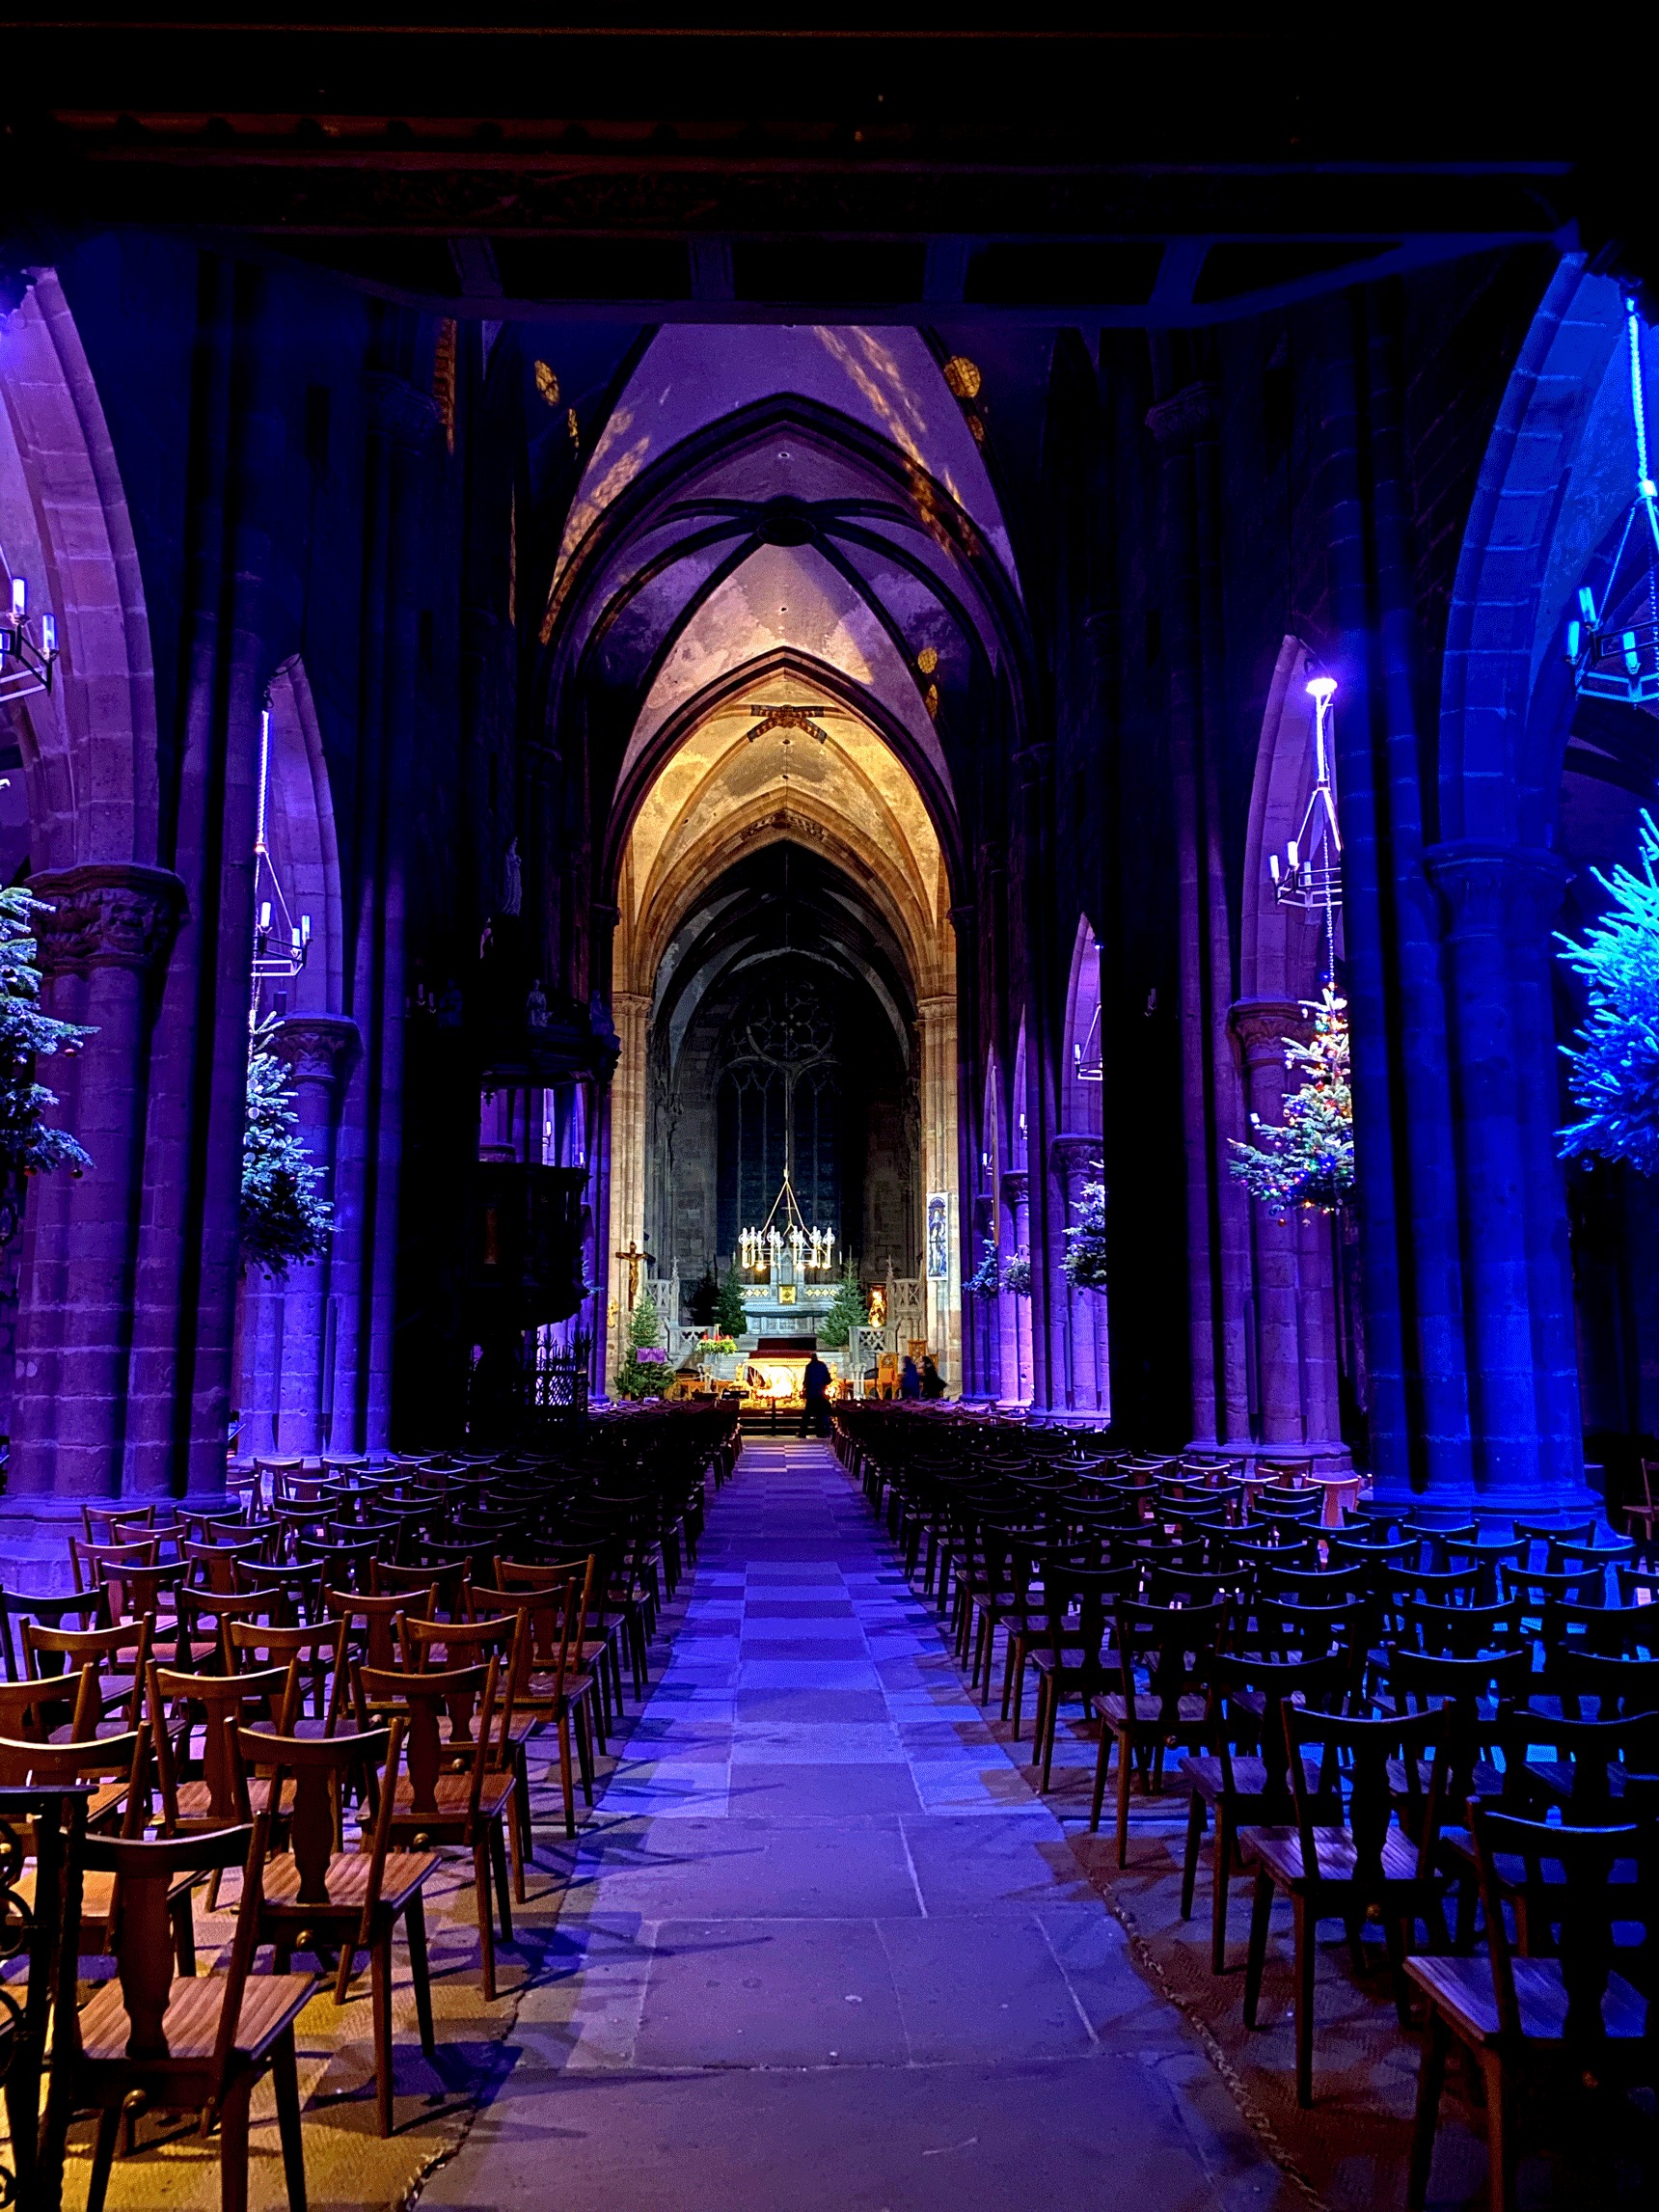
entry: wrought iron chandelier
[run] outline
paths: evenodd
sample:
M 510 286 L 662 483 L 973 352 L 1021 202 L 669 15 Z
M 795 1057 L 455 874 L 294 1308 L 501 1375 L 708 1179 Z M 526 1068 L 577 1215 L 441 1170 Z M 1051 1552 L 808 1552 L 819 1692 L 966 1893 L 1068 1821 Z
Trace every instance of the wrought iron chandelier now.
M 40 614 L 38 637 L 28 606 L 28 585 L 24 576 L 12 577 L 10 608 L 0 608 L 0 704 L 51 691 L 59 654 L 56 618 L 50 612 Z
M 1584 585 L 1578 594 L 1579 614 L 1567 623 L 1565 654 L 1577 692 L 1640 707 L 1659 703 L 1659 496 L 1649 464 L 1639 315 L 1634 295 L 1624 299 L 1630 404 L 1637 464 L 1637 483 L 1598 607 L 1593 589 Z
M 779 1190 L 763 1224 L 739 1231 L 739 1266 L 746 1272 L 760 1278 L 776 1270 L 787 1251 L 796 1271 L 827 1273 L 832 1269 L 836 1239 L 833 1230 L 806 1225 L 794 1190 L 787 1164 Z
M 266 839 L 270 748 L 270 712 L 267 704 L 261 714 L 255 849 L 255 923 L 251 1022 L 257 1023 L 260 986 L 267 980 L 291 980 L 305 969 L 312 936 L 312 916 L 304 912 L 294 920 L 271 857 Z
M 1327 973 L 1334 972 L 1335 918 L 1342 906 L 1342 838 L 1335 799 L 1329 723 L 1337 683 L 1326 673 L 1310 676 L 1304 688 L 1314 701 L 1315 781 L 1296 836 L 1288 840 L 1284 857 L 1270 853 L 1267 867 L 1278 905 L 1319 916 L 1326 937 Z

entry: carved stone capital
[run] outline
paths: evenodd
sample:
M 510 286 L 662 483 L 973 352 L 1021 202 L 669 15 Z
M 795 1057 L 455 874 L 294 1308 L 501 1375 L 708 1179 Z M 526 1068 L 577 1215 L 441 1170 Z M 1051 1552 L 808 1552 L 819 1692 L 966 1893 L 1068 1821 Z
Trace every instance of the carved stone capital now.
M 362 1051 L 362 1042 L 357 1024 L 349 1018 L 323 1014 L 304 1014 L 286 1017 L 271 1036 L 271 1051 L 288 1066 L 296 1080 L 310 1080 L 333 1087 L 346 1078 Z
M 1424 854 L 1424 865 L 1441 900 L 1447 936 L 1454 941 L 1486 934 L 1524 942 L 1543 937 L 1555 919 L 1571 871 L 1556 855 L 1543 849 L 1488 845 L 1460 839 L 1431 848 Z
M 1210 383 L 1198 379 L 1149 408 L 1145 421 L 1156 444 L 1167 451 L 1187 449 L 1201 438 L 1214 435 L 1216 417 L 1216 388 Z
M 1102 1174 L 1103 1139 L 1100 1136 L 1082 1134 L 1061 1133 L 1050 1139 L 1049 1153 L 1053 1169 L 1068 1182 L 1096 1180 Z
M 1000 1176 L 1000 1193 L 1003 1203 L 1011 1207 L 1016 1207 L 1027 1201 L 1029 1188 L 1028 1171 L 1024 1170 L 1008 1170 Z
M 368 409 L 371 423 L 394 444 L 412 451 L 418 451 L 438 432 L 443 420 L 436 400 L 398 376 L 372 370 L 367 378 Z
M 165 961 L 186 906 L 185 886 L 172 871 L 131 863 L 91 863 L 36 875 L 25 888 L 49 910 L 36 915 L 35 925 L 43 975 L 88 974 L 96 968 L 118 967 L 141 973 Z
M 1306 1044 L 1313 1034 L 1313 1023 L 1307 1007 L 1301 1001 L 1261 998 L 1237 1001 L 1229 1010 L 1228 1023 L 1248 1069 L 1283 1063 L 1287 1038 Z

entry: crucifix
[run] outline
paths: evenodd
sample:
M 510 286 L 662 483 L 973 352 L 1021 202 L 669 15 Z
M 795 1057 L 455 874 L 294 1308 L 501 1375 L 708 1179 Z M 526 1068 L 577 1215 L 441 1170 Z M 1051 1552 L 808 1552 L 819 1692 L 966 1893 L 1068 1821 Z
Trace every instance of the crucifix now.
M 640 1267 L 648 1255 L 639 1247 L 636 1242 L 631 1238 L 629 1246 L 624 1250 L 618 1249 L 614 1255 L 618 1260 L 626 1262 L 629 1270 L 628 1304 L 631 1311 L 638 1303 Z

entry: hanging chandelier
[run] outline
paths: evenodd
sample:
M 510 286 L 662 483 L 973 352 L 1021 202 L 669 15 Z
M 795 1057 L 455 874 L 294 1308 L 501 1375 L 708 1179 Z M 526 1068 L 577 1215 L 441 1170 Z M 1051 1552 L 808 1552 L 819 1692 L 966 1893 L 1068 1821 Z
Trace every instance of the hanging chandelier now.
M 296 921 L 292 916 L 266 841 L 270 740 L 270 712 L 267 704 L 261 714 L 254 867 L 255 926 L 251 1022 L 257 1023 L 260 985 L 267 980 L 291 980 L 305 969 L 312 936 L 312 916 L 303 912 Z
M 56 618 L 51 613 L 41 614 L 38 637 L 28 607 L 28 587 L 26 578 L 19 576 L 12 577 L 10 609 L 0 607 L 0 704 L 51 691 L 59 654 Z
M 739 1237 L 739 1266 L 743 1271 L 759 1278 L 778 1271 L 786 1252 L 797 1273 L 827 1273 L 832 1269 L 835 1239 L 834 1231 L 807 1225 L 801 1211 L 786 1165 L 781 1187 L 764 1222 L 758 1227 L 743 1227 Z
M 1310 676 L 1304 688 L 1315 703 L 1315 781 L 1296 836 L 1288 840 L 1283 858 L 1270 853 L 1267 867 L 1278 905 L 1319 916 L 1327 941 L 1327 974 L 1334 969 L 1335 917 L 1342 905 L 1342 839 L 1335 800 L 1329 722 L 1337 682 L 1325 673 Z
M 1578 614 L 1567 623 L 1565 653 L 1578 693 L 1641 707 L 1659 703 L 1659 495 L 1649 468 L 1639 316 L 1633 294 L 1624 299 L 1630 403 L 1638 479 L 1599 605 L 1590 586 L 1580 587 Z

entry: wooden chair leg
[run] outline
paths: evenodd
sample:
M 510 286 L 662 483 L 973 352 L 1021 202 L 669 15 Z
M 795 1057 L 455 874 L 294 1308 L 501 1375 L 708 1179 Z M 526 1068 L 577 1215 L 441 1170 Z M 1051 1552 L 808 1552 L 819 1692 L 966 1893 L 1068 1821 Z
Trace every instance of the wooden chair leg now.
M 1059 1699 L 1059 1684 L 1057 1678 L 1048 1683 L 1040 1745 L 1041 1766 L 1040 1794 L 1046 1795 L 1049 1789 L 1053 1751 L 1057 1730 Z
M 589 1809 L 593 1804 L 593 1790 L 594 1769 L 588 1707 L 585 1699 L 576 1705 L 574 1715 L 577 1755 L 585 1803 Z
M 1518 2148 L 1509 2103 L 1507 2073 L 1501 2056 L 1494 2052 L 1482 2054 L 1486 2097 L 1491 2212 L 1516 2212 L 1516 2172 Z
M 181 1977 L 194 1977 L 197 1969 L 193 1913 L 193 1892 L 187 1892 L 178 1898 L 173 1908 L 172 1914 L 177 1970 Z
M 102 2212 L 122 2116 L 121 2107 L 104 2108 L 100 2113 L 87 2201 L 87 2212 Z
M 560 1712 L 557 1723 L 561 1789 L 567 1838 L 574 1838 L 576 1834 L 571 1753 L 569 1713 L 567 1708 Z
M 347 2000 L 350 1982 L 355 1972 L 356 1960 L 355 1939 L 348 1934 L 341 1944 L 336 1979 L 335 2001 L 337 2007 L 343 2007 Z
M 1273 1898 L 1273 1883 L 1265 1871 L 1258 1871 L 1255 1881 L 1243 1999 L 1243 2018 L 1246 2028 L 1256 2028 L 1260 1994 L 1264 1975 Z
M 1312 2108 L 1312 2067 L 1316 1953 L 1315 1935 L 1316 1922 L 1311 1900 L 1301 1894 L 1293 1896 L 1295 2067 L 1297 2101 L 1302 2110 Z
M 1450 2032 L 1431 2005 L 1421 2061 L 1406 2193 L 1407 2212 L 1421 2212 L 1426 2202 L 1446 2068 Z
M 291 2024 L 272 2049 L 271 2065 L 286 2182 L 290 2212 L 306 2212 L 307 2201 L 302 2123 L 293 2030 Z M 390 2051 L 386 2070 L 390 2076 Z
M 417 1891 L 409 1899 L 403 1913 L 422 2051 L 428 2059 L 436 2053 L 425 1925 L 422 1896 Z
M 1235 1825 L 1224 1801 L 1217 1806 L 1212 1869 L 1211 1970 L 1215 1975 L 1226 1971 L 1226 1944 L 1230 1883 L 1236 1845 Z
M 249 2150 L 249 2111 L 253 2077 L 250 2072 L 233 2081 L 219 2111 L 220 2153 L 220 2193 L 221 2212 L 248 2212 Z
M 485 2002 L 493 2002 L 496 1994 L 494 1933 L 494 1916 L 492 1900 L 489 1849 L 487 1841 L 481 1840 L 473 1845 L 476 1910 L 479 1932 L 482 1989 Z
M 527 1747 L 520 1744 L 515 1761 L 515 1789 L 513 1802 L 513 1815 L 515 1899 L 521 1903 L 526 1902 L 525 1866 L 533 1859 L 532 1816 Z
M 1188 1817 L 1183 1861 L 1181 1901 L 1181 1917 L 1184 1923 L 1192 1918 L 1196 1874 L 1200 1845 L 1208 1824 L 1205 1800 L 1195 1787 L 1190 1792 Z
M 375 2058 L 378 2126 L 382 2139 L 391 2135 L 394 2122 L 393 2065 L 393 2025 L 391 1925 L 386 1925 L 371 1946 L 372 2039 Z
M 1116 1816 L 1116 1827 L 1118 1850 L 1118 1863 L 1120 1870 L 1128 1867 L 1128 1838 L 1129 1805 L 1133 1761 L 1131 1756 L 1132 1736 L 1126 1734 L 1119 1737 Z
M 490 1822 L 489 1849 L 496 1879 L 502 1941 L 511 1944 L 513 1937 L 504 1818 L 498 1818 Z
M 1089 1825 L 1091 1834 L 1098 1832 L 1101 1815 L 1113 1733 L 1107 1724 L 1102 1720 L 1097 1761 Z

